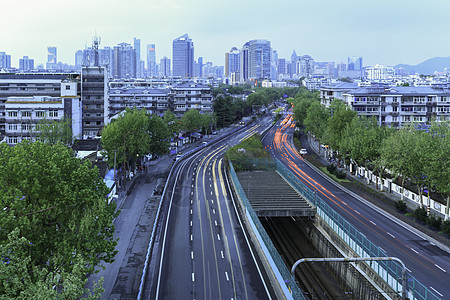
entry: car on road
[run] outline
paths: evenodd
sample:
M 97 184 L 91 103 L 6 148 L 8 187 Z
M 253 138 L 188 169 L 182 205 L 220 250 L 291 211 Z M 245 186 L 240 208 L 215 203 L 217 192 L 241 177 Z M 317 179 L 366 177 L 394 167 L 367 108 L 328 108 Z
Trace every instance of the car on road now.
M 176 157 L 174 158 L 174 162 L 175 161 L 179 160 L 182 156 L 182 153 L 177 153 Z
M 207 145 L 208 142 L 204 141 L 200 144 L 203 146 Z
M 307 150 L 305 149 L 300 149 L 299 152 L 301 155 L 306 155 L 307 154 Z

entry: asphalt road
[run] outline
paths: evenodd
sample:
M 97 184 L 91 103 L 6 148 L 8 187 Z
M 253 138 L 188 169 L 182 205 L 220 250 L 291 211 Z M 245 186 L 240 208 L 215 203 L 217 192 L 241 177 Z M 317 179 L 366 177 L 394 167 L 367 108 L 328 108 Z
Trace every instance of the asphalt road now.
M 351 195 L 334 184 L 305 162 L 291 143 L 294 128 L 286 124 L 282 126 L 280 121 L 264 139 L 263 143 L 274 157 L 278 159 L 283 163 L 303 182 L 317 193 L 322 199 L 345 219 L 377 246 L 388 256 L 400 258 L 406 265 L 408 272 L 412 275 L 437 296 L 443 299 L 450 299 L 450 253 L 434 244 L 425 234 L 421 234 L 411 230 L 409 226 L 374 206 L 358 196 Z
M 269 123 L 268 118 L 260 123 L 240 128 L 236 133 L 203 147 L 198 151 L 178 161 L 169 180 L 165 202 L 167 206 L 163 209 L 158 237 L 155 241 L 155 250 L 152 257 L 157 259 L 152 259 L 148 274 L 145 298 L 152 299 L 272 299 L 274 294 L 266 284 L 265 275 L 251 245 L 248 242 L 233 205 L 230 191 L 225 179 L 223 160 L 223 153 L 227 148 L 260 131 Z

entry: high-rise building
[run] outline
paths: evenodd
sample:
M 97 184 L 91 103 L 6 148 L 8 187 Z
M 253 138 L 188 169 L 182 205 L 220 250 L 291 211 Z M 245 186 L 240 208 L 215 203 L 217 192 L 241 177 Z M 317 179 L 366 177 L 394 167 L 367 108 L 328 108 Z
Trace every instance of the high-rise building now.
M 270 79 L 271 69 L 271 51 L 270 41 L 262 39 L 249 41 L 248 62 L 249 68 L 248 66 L 249 74 L 248 72 L 249 79 Z
M 199 57 L 198 60 L 199 72 L 198 77 L 203 77 L 203 65 L 204 67 L 203 61 L 203 57 Z
M 31 59 L 27 56 L 23 56 L 23 58 L 21 59 L 19 59 L 19 70 L 22 71 L 29 71 L 34 70 L 34 59 Z
M 148 77 L 155 77 L 158 75 L 156 71 L 156 55 L 155 44 L 148 44 L 147 47 L 147 72 Z
M 246 42 L 243 46 L 240 51 L 240 81 L 243 82 L 247 81 L 249 78 L 249 42 Z
M 130 44 L 126 43 L 121 43 L 114 47 L 113 62 L 113 78 L 136 78 L 136 65 L 137 67 L 136 58 L 136 51 Z
M 47 47 L 47 61 L 46 68 L 49 69 L 56 69 L 57 61 L 57 48 L 55 47 Z
M 173 69 L 172 67 L 173 76 L 178 76 L 184 78 L 189 78 L 193 76 L 194 58 L 194 46 L 192 40 L 185 34 L 178 38 L 173 40 L 173 54 L 172 58 L 173 62 Z
M 135 36 L 134 38 L 134 49 L 136 52 L 136 60 L 137 62 L 140 61 L 141 57 L 140 59 L 141 53 L 141 40 L 136 38 Z
M 240 54 L 239 50 L 235 47 L 233 47 L 229 52 L 225 53 L 225 76 L 229 78 L 231 73 L 239 72 L 240 66 Z
M 362 57 L 352 56 L 354 57 L 348 57 L 348 59 L 347 70 L 352 71 L 361 71 L 362 69 Z
M 81 69 L 81 67 L 83 64 L 83 50 L 78 50 L 77 52 L 76 50 L 75 57 L 75 67 L 79 69 Z
M 11 68 L 11 55 L 8 55 L 4 52 L 0 52 L 0 68 Z
M 171 75 L 170 59 L 165 56 L 160 60 L 160 71 L 159 73 L 160 77 L 170 77 Z
M 81 71 L 81 90 L 82 112 L 82 133 L 84 138 L 88 137 L 99 136 L 102 128 L 108 121 L 108 78 L 106 69 L 103 67 L 83 67 Z
M 307 55 L 302 55 L 298 61 L 299 68 L 298 66 L 298 68 L 300 76 L 304 76 L 306 77 L 314 73 L 314 60 L 311 56 Z
M 278 75 L 282 75 L 286 74 L 286 59 L 282 58 L 279 58 L 277 61 L 277 71 Z
M 272 51 L 271 60 L 271 80 L 277 80 L 278 76 L 277 66 L 278 54 L 276 50 L 274 50 Z

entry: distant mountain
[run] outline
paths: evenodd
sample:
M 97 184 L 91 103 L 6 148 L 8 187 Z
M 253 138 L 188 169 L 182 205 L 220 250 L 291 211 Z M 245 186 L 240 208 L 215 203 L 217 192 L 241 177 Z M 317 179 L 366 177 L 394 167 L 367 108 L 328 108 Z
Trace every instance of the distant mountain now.
M 450 57 L 436 57 L 427 60 L 417 65 L 413 65 L 401 64 L 395 66 L 395 69 L 402 68 L 406 69 L 407 74 L 408 73 L 417 73 L 425 75 L 430 75 L 434 74 L 435 71 L 442 72 L 444 71 L 444 68 L 448 68 L 450 71 Z

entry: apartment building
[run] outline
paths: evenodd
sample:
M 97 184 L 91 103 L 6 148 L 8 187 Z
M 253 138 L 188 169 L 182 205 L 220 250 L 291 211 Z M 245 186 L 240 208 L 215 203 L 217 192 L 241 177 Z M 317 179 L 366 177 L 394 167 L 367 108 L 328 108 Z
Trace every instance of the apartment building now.
M 127 107 L 131 108 L 135 107 L 139 109 L 146 109 L 148 113 L 161 116 L 169 109 L 173 110 L 169 89 L 160 89 L 145 87 L 126 87 L 124 88 L 114 88 L 110 89 L 109 100 L 108 118 L 111 118 L 122 111 Z
M 433 117 L 438 121 L 450 121 L 450 83 L 443 85 L 412 87 L 391 87 L 383 85 L 373 85 L 350 90 L 342 94 L 345 103 L 360 115 L 372 116 L 376 118 L 379 125 L 398 127 L 403 126 L 412 122 L 423 123 L 428 123 Z
M 200 111 L 200 113 L 213 113 L 213 100 L 212 91 L 210 87 L 202 84 L 196 83 L 191 81 L 183 84 L 180 84 L 171 88 L 171 92 L 173 99 L 174 114 L 178 117 L 180 117 L 187 111 L 192 109 L 196 109 Z
M 14 145 L 25 140 L 34 140 L 39 133 L 38 123 L 45 119 L 51 121 L 59 121 L 65 118 L 70 119 L 73 139 L 81 135 L 81 100 L 78 91 L 78 82 L 73 80 L 65 80 L 60 83 L 61 89 L 61 95 L 57 97 L 51 96 L 15 96 L 7 97 L 5 104 L 5 139 L 8 144 Z
M 36 96 L 61 97 L 65 88 L 62 89 L 62 82 L 67 81 L 79 81 L 79 74 L 71 73 L 16 73 L 18 74 L 10 73 L 0 74 L 0 140 L 4 140 L 6 129 L 6 104 L 8 97 L 31 97 Z M 79 90 L 79 84 L 76 89 Z

